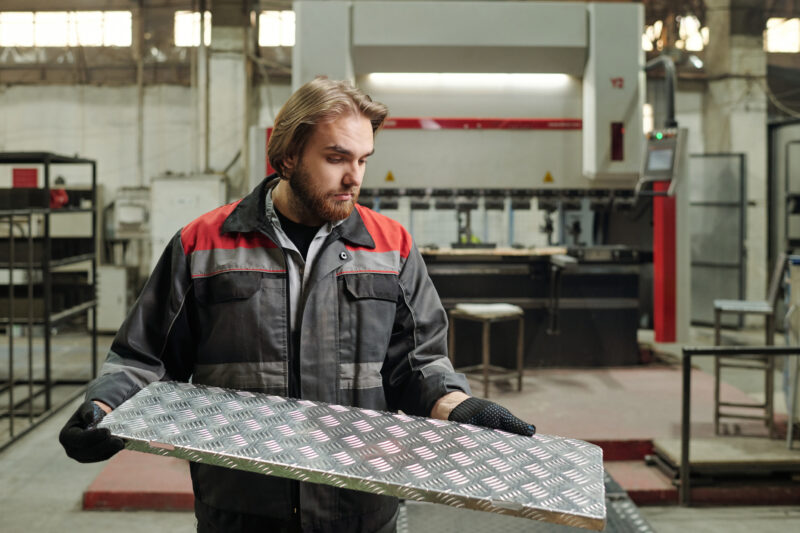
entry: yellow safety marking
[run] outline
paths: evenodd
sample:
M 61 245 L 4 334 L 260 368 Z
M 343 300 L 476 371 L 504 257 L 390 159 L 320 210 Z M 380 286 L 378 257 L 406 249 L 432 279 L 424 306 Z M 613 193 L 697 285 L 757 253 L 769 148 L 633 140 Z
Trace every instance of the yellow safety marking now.
M 543 182 L 546 183 L 553 183 L 554 181 L 554 179 L 550 171 L 547 171 L 544 177 Z
M 395 180 L 393 173 L 390 171 L 388 171 L 386 176 L 385 179 L 386 182 L 394 182 Z

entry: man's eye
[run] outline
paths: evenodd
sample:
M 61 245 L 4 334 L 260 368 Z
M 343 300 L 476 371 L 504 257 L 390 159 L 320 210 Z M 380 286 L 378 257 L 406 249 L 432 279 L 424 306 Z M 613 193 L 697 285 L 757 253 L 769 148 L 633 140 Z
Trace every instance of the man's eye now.
M 343 159 L 342 158 L 334 157 L 329 157 L 328 160 L 331 163 L 339 163 L 343 161 Z
M 365 165 L 367 161 L 365 160 L 367 159 L 361 159 L 363 160 L 359 160 L 359 165 Z

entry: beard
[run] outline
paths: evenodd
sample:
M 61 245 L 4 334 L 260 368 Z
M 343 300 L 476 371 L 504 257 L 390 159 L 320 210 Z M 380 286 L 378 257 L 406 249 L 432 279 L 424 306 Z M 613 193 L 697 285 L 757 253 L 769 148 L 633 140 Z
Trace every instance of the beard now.
M 312 214 L 318 218 L 328 222 L 334 222 L 348 218 L 352 211 L 359 194 L 359 189 L 355 187 L 344 191 L 336 191 L 332 193 L 315 189 L 311 185 L 310 175 L 300 160 L 297 167 L 288 179 L 288 183 L 293 193 L 295 200 L 295 207 L 306 213 Z M 351 198 L 345 201 L 335 200 L 333 194 L 351 193 Z

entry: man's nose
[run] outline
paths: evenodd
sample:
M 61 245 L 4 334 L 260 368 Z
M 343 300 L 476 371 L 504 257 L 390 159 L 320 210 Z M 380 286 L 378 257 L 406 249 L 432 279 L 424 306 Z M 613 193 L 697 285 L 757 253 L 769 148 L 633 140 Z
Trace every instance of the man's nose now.
M 364 169 L 363 165 L 359 165 L 358 162 L 355 162 L 348 166 L 347 171 L 343 177 L 343 183 L 350 186 L 355 185 L 359 186 L 363 178 L 364 173 Z

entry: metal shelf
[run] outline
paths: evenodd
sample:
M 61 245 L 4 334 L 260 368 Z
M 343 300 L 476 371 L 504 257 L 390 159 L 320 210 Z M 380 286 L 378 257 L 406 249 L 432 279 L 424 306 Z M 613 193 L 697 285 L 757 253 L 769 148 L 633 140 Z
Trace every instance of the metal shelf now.
M 63 155 L 48 152 L 5 152 L 0 154 L 0 163 L 39 164 L 90 164 L 95 165 L 95 160 Z
M 96 255 L 95 253 L 89 253 L 50 261 L 49 264 L 52 269 L 53 268 L 69 265 L 86 261 L 94 259 Z
M 56 268 L 64 266 L 91 260 L 95 258 L 96 254 L 94 253 L 87 253 L 74 256 L 51 260 L 47 262 L 50 269 Z M 5 268 L 6 270 L 10 266 L 16 270 L 27 270 L 28 262 L 26 261 L 18 260 L 11 265 L 7 262 L 0 261 L 0 268 Z M 42 261 L 35 261 L 36 266 L 32 266 L 31 271 L 37 272 L 44 270 L 41 265 Z M 19 285 L 19 283 L 15 283 L 15 285 Z
M 51 339 L 54 325 L 94 309 L 88 324 L 91 341 L 90 379 L 97 375 L 97 305 L 96 292 L 97 270 L 97 166 L 94 160 L 43 152 L 0 152 L 0 164 L 37 164 L 43 166 L 43 182 L 38 191 L 16 191 L 6 195 L 3 206 L 29 204 L 27 208 L 0 209 L 0 220 L 6 219 L 9 228 L 5 245 L 6 261 L 0 261 L 0 270 L 23 269 L 27 271 L 26 282 L 11 284 L 10 274 L 4 288 L 8 288 L 7 309 L 0 312 L 10 316 L 0 320 L 1 325 L 9 326 L 44 325 L 44 377 L 34 379 L 31 370 L 34 357 L 38 358 L 33 349 L 33 328 L 29 327 L 27 333 L 28 376 L 14 373 L 14 343 L 25 345 L 26 339 L 17 340 L 13 335 L 8 335 L 9 373 L 5 383 L 27 382 L 32 396 L 32 386 L 37 385 L 35 396 L 44 396 L 43 411 L 29 414 L 28 426 L 18 429 L 14 426 L 20 398 L 15 399 L 14 386 L 8 387 L 7 434 L 0 436 L 0 449 L 6 447 L 58 410 L 65 403 L 55 404 L 52 390 L 64 381 L 53 375 Z M 51 164 L 84 164 L 90 167 L 91 186 L 76 196 L 78 205 L 50 209 L 49 204 L 52 171 Z M 78 239 L 89 239 L 91 246 L 71 248 L 71 243 L 57 242 L 51 233 L 51 215 L 85 213 L 91 216 L 89 235 Z M 91 281 L 78 283 L 83 287 L 88 287 L 92 291 L 74 293 L 72 281 L 63 286 L 55 280 L 67 274 L 52 269 L 90 261 L 88 276 Z M 34 223 L 41 219 L 43 223 L 41 235 L 33 236 Z M 12 224 L 27 230 L 27 235 L 18 235 L 11 228 Z M 82 302 L 53 313 L 54 306 L 68 305 L 75 302 Z M 26 296 L 22 296 L 25 284 L 29 287 Z M 75 384 L 84 386 L 88 379 Z M 15 308 L 15 302 L 20 302 L 20 308 Z M 57 257 L 64 254 L 75 253 L 64 257 Z M 26 311 L 28 316 L 18 316 Z M 92 207 L 84 207 L 88 201 Z M 53 260 L 53 252 L 59 255 Z
M 23 216 L 43 214 L 48 214 L 51 210 L 48 208 L 35 208 L 31 208 L 21 209 L 0 209 L 0 217 L 5 216 Z
M 50 315 L 50 322 L 52 326 L 62 321 L 80 314 L 96 306 L 98 300 L 91 300 L 68 309 Z
M 92 299 L 60 311 L 49 314 L 49 321 L 50 325 L 54 325 L 74 316 L 78 315 L 87 310 L 95 307 L 97 303 L 97 299 Z M 25 326 L 29 324 L 36 325 L 41 325 L 47 323 L 46 317 L 40 315 L 34 315 L 30 321 L 25 317 L 18 316 L 10 321 L 6 316 L 0 317 L 0 325 L 5 326 L 10 324 L 15 325 Z
M 49 214 L 57 214 L 78 213 L 92 213 L 94 210 L 94 208 L 67 207 L 66 207 L 54 209 L 49 209 Z
M 0 216 L 26 216 L 30 214 L 34 215 L 53 214 L 82 213 L 92 213 L 95 208 L 67 207 L 57 208 L 55 209 L 39 207 L 30 207 L 32 208 L 20 209 L 0 209 Z

